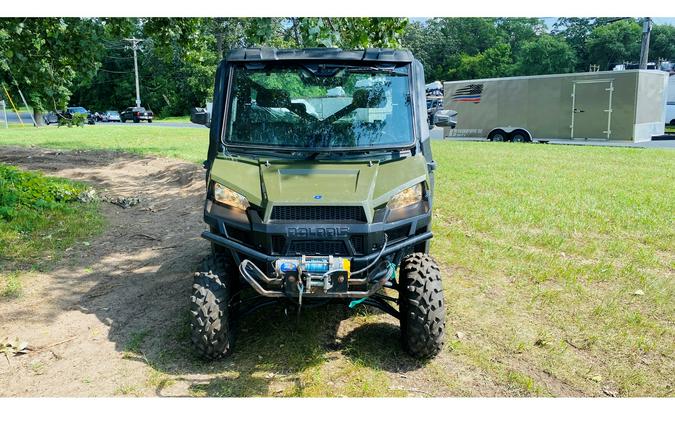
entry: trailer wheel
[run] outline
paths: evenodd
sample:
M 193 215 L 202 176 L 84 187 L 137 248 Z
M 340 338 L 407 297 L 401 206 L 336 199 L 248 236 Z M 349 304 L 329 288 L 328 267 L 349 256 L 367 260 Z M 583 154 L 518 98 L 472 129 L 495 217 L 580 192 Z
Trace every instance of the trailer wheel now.
M 507 135 L 505 131 L 498 129 L 499 130 L 495 130 L 488 135 L 488 139 L 491 141 L 496 142 L 504 142 L 508 140 Z
M 669 125 L 674 126 L 675 126 L 675 119 L 672 119 L 669 124 Z
M 510 137 L 512 142 L 531 142 L 531 139 L 527 132 L 526 132 L 522 130 L 517 130 L 510 133 L 511 137 Z

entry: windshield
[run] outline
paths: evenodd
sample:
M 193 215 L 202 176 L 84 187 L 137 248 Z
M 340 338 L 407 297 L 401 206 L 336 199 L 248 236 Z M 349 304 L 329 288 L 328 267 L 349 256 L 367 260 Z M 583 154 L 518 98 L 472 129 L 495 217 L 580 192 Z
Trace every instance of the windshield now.
M 322 64 L 318 65 L 276 66 L 234 67 L 225 137 L 227 144 L 277 147 L 281 146 L 296 149 L 360 149 L 376 147 L 401 147 L 413 144 L 412 125 L 412 109 L 409 85 L 408 66 L 369 67 Z
M 69 108 L 69 112 L 74 113 L 87 113 L 87 111 L 85 108 L 81 107 L 71 107 L 73 108 Z

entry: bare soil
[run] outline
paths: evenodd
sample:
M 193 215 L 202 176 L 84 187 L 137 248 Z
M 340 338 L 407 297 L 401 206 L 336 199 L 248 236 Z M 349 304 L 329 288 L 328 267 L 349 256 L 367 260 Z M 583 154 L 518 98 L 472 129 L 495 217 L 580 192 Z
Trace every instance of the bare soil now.
M 431 363 L 417 363 L 399 350 L 397 321 L 385 315 L 360 315 L 336 306 L 307 311 L 300 321 L 284 315 L 283 309 L 267 309 L 243 323 L 235 354 L 222 362 L 206 363 L 193 356 L 190 345 L 187 312 L 193 271 L 209 250 L 209 243 L 199 237 L 203 229 L 204 171 L 196 165 L 173 159 L 139 157 L 124 153 L 100 151 L 57 151 L 33 148 L 3 147 L 0 151 L 0 161 L 50 175 L 88 182 L 102 195 L 140 198 L 140 204 L 126 209 L 103 201 L 100 205 L 108 225 L 101 236 L 73 246 L 50 271 L 22 274 L 24 293 L 20 299 L 0 300 L 0 339 L 7 337 L 29 342 L 31 352 L 6 358 L 0 354 L 0 396 L 91 396 L 136 395 L 142 396 L 323 394 L 319 384 L 355 383 L 357 390 L 346 390 L 348 394 L 435 396 L 460 395 L 510 395 L 512 391 L 483 370 L 455 357 L 449 348 Z M 365 389 L 366 376 L 385 377 L 385 391 Z M 563 388 L 553 390 L 564 395 L 580 394 Z M 319 368 L 308 380 L 307 368 Z

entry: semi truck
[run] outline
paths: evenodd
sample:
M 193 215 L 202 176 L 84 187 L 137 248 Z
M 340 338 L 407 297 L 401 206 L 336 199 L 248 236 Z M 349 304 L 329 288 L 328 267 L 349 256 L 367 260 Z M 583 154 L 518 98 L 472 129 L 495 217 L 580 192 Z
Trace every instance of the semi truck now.
M 444 137 L 483 138 L 494 141 L 530 142 L 535 141 L 546 142 L 550 140 L 615 140 L 639 142 L 651 140 L 652 136 L 662 135 L 665 129 L 668 82 L 668 73 L 656 70 L 628 70 L 618 71 L 595 72 L 454 81 L 444 83 L 444 113 L 456 113 L 456 128 L 444 127 Z M 437 124 L 442 127 L 445 123 L 438 117 Z

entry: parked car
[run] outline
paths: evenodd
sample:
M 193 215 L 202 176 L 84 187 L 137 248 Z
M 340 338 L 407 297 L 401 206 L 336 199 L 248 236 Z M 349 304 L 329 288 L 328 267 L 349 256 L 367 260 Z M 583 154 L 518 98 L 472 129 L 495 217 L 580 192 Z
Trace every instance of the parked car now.
M 135 124 L 143 120 L 147 121 L 148 123 L 152 123 L 154 116 L 153 112 L 142 107 L 129 107 L 120 114 L 121 123 L 124 123 L 128 120 L 132 120 Z
M 116 111 L 112 110 L 109 110 L 102 114 L 103 118 L 103 121 L 108 122 L 120 122 L 121 120 L 120 113 Z
M 67 119 L 72 119 L 73 115 L 78 114 L 86 114 L 87 118 L 87 123 L 91 125 L 95 125 L 96 121 L 95 115 L 88 110 L 83 107 L 73 106 L 75 107 L 67 107 L 66 111 L 62 112 L 63 117 Z
M 57 125 L 60 112 L 57 112 L 53 111 L 43 115 L 43 118 L 46 125 L 55 124 Z

